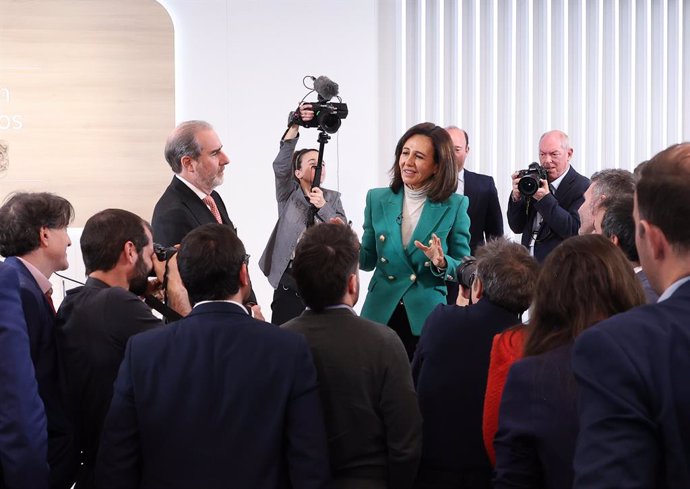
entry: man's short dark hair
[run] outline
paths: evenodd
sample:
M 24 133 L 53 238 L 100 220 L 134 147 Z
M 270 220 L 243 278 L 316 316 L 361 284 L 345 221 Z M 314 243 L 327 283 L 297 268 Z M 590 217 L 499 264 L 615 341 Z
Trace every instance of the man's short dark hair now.
M 194 159 L 198 158 L 201 153 L 201 148 L 196 138 L 197 133 L 204 130 L 212 130 L 213 128 L 208 122 L 196 120 L 191 120 L 179 124 L 167 139 L 164 152 L 166 160 L 175 174 L 179 174 L 182 169 L 181 159 L 185 156 L 189 156 Z
M 482 281 L 484 298 L 495 304 L 517 313 L 522 313 L 529 307 L 535 290 L 539 269 L 537 261 L 530 255 L 525 247 L 501 237 L 491 240 L 478 248 L 476 253 L 477 263 L 477 277 Z
M 137 215 L 123 209 L 106 209 L 94 215 L 87 220 L 80 239 L 81 250 L 87 274 L 97 271 L 109 271 L 115 267 L 126 243 L 130 240 L 134 245 L 137 253 L 141 253 L 144 247 L 150 244 L 145 229 L 150 230 L 150 225 Z
M 634 201 L 633 196 L 625 196 L 610 201 L 602 221 L 602 235 L 610 239 L 614 234 L 618 239 L 618 245 L 631 262 L 639 262 L 639 257 L 635 242 L 635 224 L 633 215 Z
M 690 252 L 690 227 L 687 220 L 690 215 L 690 143 L 682 143 L 671 146 L 657 154 L 640 170 L 640 177 L 636 189 L 636 194 L 639 217 L 658 227 L 664 234 L 669 243 L 681 251 Z
M 0 209 L 0 255 L 7 257 L 12 256 L 23 256 L 40 247 L 40 228 L 59 229 L 66 228 L 74 217 L 74 210 L 71 204 L 65 199 L 51 193 L 32 193 L 21 192 L 11 195 Z
M 599 204 L 601 208 L 606 209 L 610 200 L 628 195 L 632 196 L 634 194 L 635 186 L 634 176 L 630 171 L 622 169 L 604 169 L 593 174 L 591 178 L 591 183 L 593 191 L 592 196 L 592 201 L 597 202 L 603 194 L 606 198 Z
M 359 247 L 357 236 L 349 227 L 341 224 L 324 223 L 312 227 L 305 231 L 296 248 L 293 263 L 293 275 L 297 283 L 301 296 L 308 307 L 316 311 L 321 311 L 328 306 L 340 304 L 347 290 L 348 278 L 358 270 Z
M 184 237 L 180 246 L 177 259 L 179 272 L 192 304 L 207 300 L 224 300 L 239 291 L 240 285 L 239 276 L 242 265 L 246 260 L 245 248 L 243 244 L 230 227 L 222 224 L 212 223 L 197 227 Z

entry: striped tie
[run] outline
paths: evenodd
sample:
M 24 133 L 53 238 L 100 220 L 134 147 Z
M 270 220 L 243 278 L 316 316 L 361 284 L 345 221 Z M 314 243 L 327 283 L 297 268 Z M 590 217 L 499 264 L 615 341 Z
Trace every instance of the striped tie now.
M 203 199 L 204 202 L 208 207 L 218 223 L 222 224 L 222 219 L 218 209 L 214 200 L 210 195 L 209 195 Z

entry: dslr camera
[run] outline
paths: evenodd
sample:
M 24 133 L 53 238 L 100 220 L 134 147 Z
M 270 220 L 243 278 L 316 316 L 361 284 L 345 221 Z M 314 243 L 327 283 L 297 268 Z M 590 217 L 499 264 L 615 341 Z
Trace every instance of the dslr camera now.
M 477 266 L 477 261 L 475 257 L 471 256 L 465 256 L 457 267 L 456 272 L 458 283 L 462 286 L 467 289 L 471 289 L 473 283 L 476 276 Z
M 155 242 L 153 245 L 155 255 L 159 261 L 163 262 L 169 260 L 177 252 L 177 248 L 173 247 L 165 247 Z
M 547 179 L 548 175 L 545 169 L 537 162 L 533 162 L 528 167 L 528 169 L 518 171 L 518 176 L 520 179 L 518 182 L 518 189 L 522 196 L 530 197 L 536 193 L 540 186 L 540 181 Z

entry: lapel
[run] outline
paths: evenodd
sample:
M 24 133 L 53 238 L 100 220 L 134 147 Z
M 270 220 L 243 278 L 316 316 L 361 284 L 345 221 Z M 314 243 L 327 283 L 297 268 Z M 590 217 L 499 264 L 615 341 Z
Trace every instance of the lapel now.
M 19 276 L 20 284 L 24 283 L 25 284 L 30 285 L 30 290 L 39 302 L 43 304 L 45 311 L 52 317 L 54 317 L 54 310 L 47 297 L 41 290 L 36 280 L 26 266 L 16 257 L 12 256 L 7 258 L 4 263 L 14 268 Z
M 475 173 L 472 172 L 465 169 L 464 174 L 464 190 L 463 194 L 468 197 L 470 206 L 476 197 L 475 192 L 477 183 L 475 177 Z
M 573 182 L 576 177 L 575 171 L 572 166 L 570 166 L 563 180 L 556 191 L 554 196 L 560 203 L 565 196 L 565 195 L 572 187 Z
M 426 245 L 431 238 L 431 234 L 437 229 L 440 222 L 444 216 L 449 206 L 448 200 L 438 203 L 432 202 L 427 199 L 418 223 L 412 235 L 408 249 L 411 256 L 414 252 L 424 253 L 413 245 L 416 239 Z
M 172 185 L 178 194 L 180 194 L 180 200 L 189 210 L 197 221 L 202 224 L 216 222 L 215 218 L 204 202 L 183 182 L 176 177 L 173 177 Z M 223 205 L 217 192 L 213 191 L 211 195 L 220 211 L 222 220 L 226 223 L 227 214 Z
M 401 189 L 398 193 L 394 193 L 391 189 L 389 192 L 388 198 L 381 201 L 382 208 L 384 219 L 384 224 L 388 230 L 387 234 L 393 245 L 395 251 L 404 262 L 408 263 L 409 259 L 402 245 L 401 226 L 401 221 L 403 202 L 403 197 L 404 191 Z

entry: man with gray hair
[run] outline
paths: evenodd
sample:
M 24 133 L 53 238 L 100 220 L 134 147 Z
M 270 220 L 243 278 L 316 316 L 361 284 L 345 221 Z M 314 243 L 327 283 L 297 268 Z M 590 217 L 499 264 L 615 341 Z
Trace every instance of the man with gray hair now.
M 507 328 L 520 323 L 521 314 L 529 307 L 535 287 L 538 273 L 538 264 L 522 245 L 500 238 L 488 242 L 477 250 L 476 273 L 471 285 L 472 305 L 465 307 L 453 305 L 439 305 L 426 320 L 412 363 L 412 370 L 423 419 L 422 459 L 416 488 L 459 487 L 491 488 L 492 467 L 484 448 L 482 430 L 483 404 L 493 337 Z
M 595 233 L 601 235 L 601 223 L 608 204 L 611 200 L 626 196 L 632 196 L 635 188 L 635 184 L 633 175 L 630 171 L 622 169 L 604 169 L 593 174 L 591 178 L 591 182 L 587 190 L 584 194 L 584 201 L 578 210 L 580 221 L 579 235 Z
M 220 196 L 214 189 L 223 183 L 225 166 L 230 162 L 218 135 L 210 124 L 204 121 L 193 120 L 180 123 L 168 137 L 165 148 L 165 157 L 175 175 L 154 208 L 152 223 L 154 241 L 164 246 L 172 246 L 180 243 L 183 237 L 192 230 L 200 225 L 215 222 L 228 225 L 235 229 L 228 215 L 225 205 Z
M 589 179 L 579 174 L 570 164 L 573 153 L 567 134 L 557 129 L 542 134 L 539 143 L 539 158 L 542 169 L 546 172 L 547 179 L 539 179 L 539 187 L 532 196 L 523 195 L 517 186 L 521 178 L 517 171 L 512 176 L 512 191 L 509 199 L 507 215 L 509 225 L 513 232 L 522 234 L 521 242 L 539 262 L 543 261 L 550 252 L 561 242 L 571 236 L 576 235 L 580 226 L 578 211 L 583 201 L 583 195 L 589 185 Z

